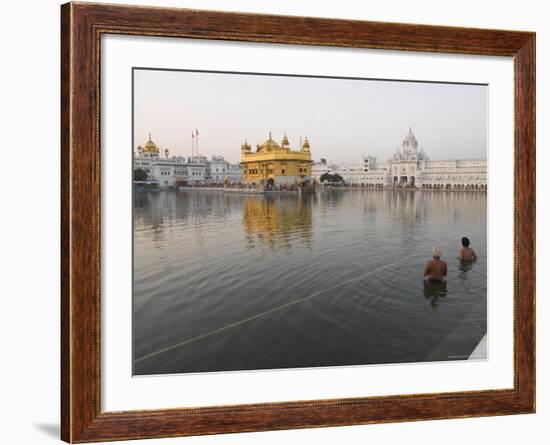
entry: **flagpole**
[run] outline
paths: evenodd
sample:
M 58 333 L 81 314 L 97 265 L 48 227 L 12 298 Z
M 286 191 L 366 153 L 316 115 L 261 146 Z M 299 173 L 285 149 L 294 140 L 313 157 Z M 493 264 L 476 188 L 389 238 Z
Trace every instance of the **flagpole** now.
M 198 144 L 199 140 L 199 133 L 197 129 L 195 129 L 196 143 L 196 155 L 198 158 L 199 154 L 199 146 Z

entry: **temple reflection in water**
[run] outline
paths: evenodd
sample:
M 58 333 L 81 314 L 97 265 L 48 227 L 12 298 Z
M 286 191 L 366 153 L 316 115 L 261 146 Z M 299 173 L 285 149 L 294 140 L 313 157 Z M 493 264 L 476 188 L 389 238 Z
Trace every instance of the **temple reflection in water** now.
M 248 196 L 244 198 L 243 207 L 243 225 L 247 240 L 247 247 L 253 248 L 258 240 L 272 248 L 280 247 L 291 248 L 293 243 L 302 241 L 306 246 L 311 243 L 313 235 L 312 205 L 313 195 L 308 194 L 299 196 Z

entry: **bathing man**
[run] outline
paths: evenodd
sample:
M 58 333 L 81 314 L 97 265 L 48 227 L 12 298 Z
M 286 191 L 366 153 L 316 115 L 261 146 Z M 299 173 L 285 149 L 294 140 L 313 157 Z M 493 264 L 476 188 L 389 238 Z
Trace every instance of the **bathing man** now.
M 477 257 L 477 256 L 473 249 L 469 247 L 470 243 L 470 241 L 467 237 L 463 237 L 461 241 L 463 247 L 459 252 L 458 258 L 462 261 L 472 261 L 478 258 Z
M 427 262 L 424 271 L 424 279 L 427 281 L 436 282 L 440 282 L 444 281 L 447 274 L 447 263 L 441 259 L 442 251 L 440 247 L 436 246 L 433 250 L 432 254 L 433 258 Z

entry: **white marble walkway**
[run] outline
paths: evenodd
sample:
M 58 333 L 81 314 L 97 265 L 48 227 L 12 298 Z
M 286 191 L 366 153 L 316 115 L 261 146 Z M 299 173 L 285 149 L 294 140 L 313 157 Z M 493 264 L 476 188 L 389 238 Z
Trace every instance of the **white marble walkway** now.
M 469 357 L 469 360 L 472 360 L 487 359 L 487 334 L 485 334 L 485 335 L 480 341 L 476 347 L 472 352 Z

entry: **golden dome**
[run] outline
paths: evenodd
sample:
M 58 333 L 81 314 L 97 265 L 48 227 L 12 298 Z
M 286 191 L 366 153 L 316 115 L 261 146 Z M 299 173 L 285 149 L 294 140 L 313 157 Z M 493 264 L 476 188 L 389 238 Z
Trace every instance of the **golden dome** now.
M 147 142 L 145 143 L 144 147 L 144 151 L 150 153 L 158 153 L 159 150 L 155 143 L 151 140 L 151 136 L 149 133 L 149 138 Z
M 264 150 L 264 149 L 269 151 L 273 149 L 280 148 L 280 145 L 272 139 L 272 136 L 270 131 L 269 133 L 269 138 L 262 144 L 257 147 L 258 151 Z

